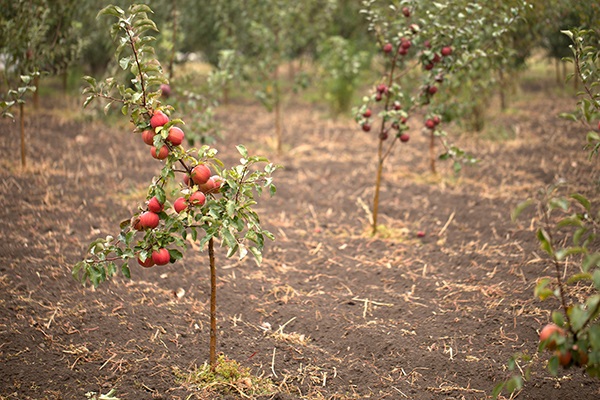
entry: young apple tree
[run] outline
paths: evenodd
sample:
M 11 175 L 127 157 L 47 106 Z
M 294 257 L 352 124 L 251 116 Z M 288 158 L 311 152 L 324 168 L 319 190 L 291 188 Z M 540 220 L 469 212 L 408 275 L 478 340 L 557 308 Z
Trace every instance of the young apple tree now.
M 380 189 L 384 164 L 398 143 L 408 144 L 411 133 L 408 120 L 415 117 L 419 110 L 423 118 L 420 125 L 429 139 L 429 163 L 431 172 L 436 174 L 436 142 L 440 142 L 444 150 L 439 159 L 453 159 L 455 172 L 459 172 L 463 163 L 475 163 L 474 158 L 447 141 L 447 134 L 442 128 L 448 104 L 452 103 L 453 99 L 441 93 L 447 86 L 464 82 L 454 82 L 459 72 L 471 68 L 472 64 L 495 53 L 484 50 L 486 43 L 507 33 L 524 5 L 520 1 L 513 7 L 507 6 L 489 10 L 465 0 L 449 2 L 423 2 L 407 0 L 391 4 L 387 1 L 367 0 L 362 11 L 369 24 L 368 30 L 374 35 L 383 65 L 383 73 L 376 81 L 368 95 L 363 98 L 363 104 L 355 109 L 355 119 L 364 132 L 373 132 L 378 142 L 372 224 L 372 234 L 377 232 Z M 473 47 L 474 41 L 480 47 Z
M 115 237 L 99 238 L 90 244 L 87 257 L 74 266 L 73 275 L 83 283 L 90 282 L 95 286 L 115 275 L 119 269 L 127 278 L 131 275 L 128 260 L 136 260 L 141 267 L 149 268 L 155 265 L 164 265 L 181 259 L 189 241 L 197 242 L 202 249 L 207 249 L 210 268 L 211 287 L 210 316 L 210 365 L 214 368 L 216 360 L 216 275 L 215 240 L 227 249 L 227 256 L 252 254 L 257 262 L 261 262 L 265 238 L 273 239 L 273 235 L 261 227 L 260 218 L 254 208 L 256 196 L 266 190 L 273 194 L 276 190 L 270 175 L 278 168 L 262 157 L 251 156 L 243 145 L 237 145 L 241 157 L 239 164 L 226 169 L 217 157 L 217 149 L 207 147 L 184 149 L 185 134 L 182 120 L 173 118 L 175 111 L 173 107 L 161 105 L 160 85 L 167 83 L 160 64 L 156 58 L 152 44 L 154 38 L 148 32 L 158 30 L 148 15 L 152 11 L 148 6 L 133 4 L 126 11 L 114 5 L 107 6 L 98 14 L 111 16 L 117 19 L 111 31 L 117 45 L 116 57 L 121 68 L 133 74 L 132 86 L 110 77 L 100 83 L 90 76 L 85 78 L 89 86 L 83 91 L 87 96 L 85 105 L 96 99 L 106 102 L 105 110 L 118 105 L 123 114 L 128 116 L 135 127 L 135 131 L 149 147 L 150 156 L 160 160 L 162 167 L 149 185 L 145 204 L 132 216 L 120 224 L 121 232 Z M 179 187 L 171 193 L 167 193 L 167 183 L 179 176 L 183 177 Z
M 582 368 L 589 376 L 600 378 L 600 209 L 597 203 L 582 193 L 567 193 L 567 182 L 561 182 L 541 191 L 536 198 L 528 199 L 515 208 L 512 215 L 514 220 L 529 207 L 537 205 L 535 220 L 537 226 L 536 235 L 541 249 L 552 269 L 552 276 L 539 278 L 533 294 L 541 300 L 554 299 L 561 305 L 550 314 L 552 321 L 540 329 L 538 351 L 548 350 L 553 353 L 548 362 L 548 370 L 553 375 L 557 375 L 560 367 L 565 369 L 573 367 Z M 594 30 L 573 28 L 562 32 L 572 40 L 571 48 L 573 56 L 569 61 L 573 63 L 583 87 L 578 103 L 578 112 L 571 114 L 564 114 L 563 117 L 580 122 L 588 129 L 587 138 L 590 159 L 597 155 L 600 144 L 600 72 L 597 67 L 600 54 L 600 33 Z M 520 368 L 525 373 L 512 376 L 508 381 L 499 383 L 492 393 L 497 397 L 504 389 L 511 393 L 523 387 L 524 380 L 529 379 L 529 368 Z M 529 361 L 528 355 L 516 355 L 512 356 L 508 366 L 513 372 L 519 360 Z

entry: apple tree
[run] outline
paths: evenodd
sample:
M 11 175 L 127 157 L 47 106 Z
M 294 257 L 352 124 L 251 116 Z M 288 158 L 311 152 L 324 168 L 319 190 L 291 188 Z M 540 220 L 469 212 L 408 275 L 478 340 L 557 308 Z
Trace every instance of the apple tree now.
M 383 74 L 375 79 L 375 83 L 361 105 L 355 109 L 355 119 L 364 132 L 374 132 L 378 143 L 375 188 L 373 204 L 372 234 L 377 232 L 377 226 L 380 188 L 384 162 L 389 158 L 397 143 L 409 144 L 410 136 L 409 118 L 415 119 L 418 110 L 424 115 L 419 125 L 429 137 L 429 161 L 431 172 L 436 174 L 436 142 L 440 143 L 444 151 L 438 158 L 453 160 L 455 172 L 460 171 L 462 164 L 475 162 L 474 158 L 449 142 L 442 127 L 448 115 L 448 106 L 455 101 L 449 94 L 451 88 L 465 84 L 469 77 L 468 72 L 478 68 L 488 68 L 501 54 L 500 50 L 489 47 L 509 32 L 525 6 L 525 2 L 517 2 L 512 6 L 508 4 L 490 9 L 467 1 L 437 2 L 426 3 L 408 0 L 391 4 L 387 1 L 368 0 L 364 2 L 365 7 L 361 12 L 367 20 L 383 64 Z
M 111 31 L 117 45 L 115 55 L 121 68 L 133 74 L 132 86 L 110 77 L 100 82 L 92 77 L 85 77 L 88 85 L 83 91 L 87 96 L 85 105 L 95 100 L 104 102 L 106 111 L 118 106 L 122 114 L 128 116 L 135 127 L 134 131 L 148 146 L 150 156 L 160 161 L 162 167 L 149 185 L 145 203 L 139 207 L 138 211 L 120 224 L 120 234 L 94 240 L 88 248 L 88 255 L 74 266 L 73 275 L 83 283 L 88 282 L 96 286 L 120 272 L 127 278 L 131 275 L 129 260 L 134 260 L 143 269 L 180 260 L 190 241 L 198 243 L 201 249 L 207 250 L 210 269 L 211 292 L 210 297 L 210 366 L 215 367 L 217 334 L 216 321 L 216 273 L 215 240 L 227 249 L 227 257 L 237 255 L 241 258 L 251 253 L 257 262 L 261 261 L 265 240 L 274 238 L 270 232 L 262 228 L 259 216 L 254 209 L 256 197 L 266 190 L 272 194 L 276 191 L 271 175 L 277 168 L 263 157 L 250 155 L 243 145 L 236 146 L 241 158 L 239 164 L 228 168 L 217 158 L 217 150 L 208 146 L 189 149 L 184 148 L 185 133 L 183 120 L 175 118 L 175 108 L 161 103 L 160 85 L 168 83 L 152 47 L 155 37 L 148 33 L 158 29 L 148 15 L 152 11 L 147 5 L 135 4 L 124 10 L 111 4 L 98 13 L 116 18 Z M 171 192 L 166 184 L 174 179 L 180 179 L 179 187 Z
M 560 368 L 582 368 L 589 376 L 600 378 L 600 248 L 599 244 L 600 210 L 597 203 L 584 193 L 569 193 L 567 183 L 561 182 L 539 191 L 537 197 L 522 202 L 512 213 L 513 220 L 531 206 L 537 206 L 536 221 L 536 237 L 552 271 L 551 277 L 542 277 L 538 280 L 533 294 L 541 300 L 556 299 L 560 306 L 550 314 L 552 321 L 540 329 L 539 351 L 549 350 L 552 354 L 548 362 L 548 370 L 553 375 L 557 375 Z M 573 28 L 562 32 L 571 40 L 572 57 L 568 60 L 573 63 L 584 88 L 579 97 L 578 112 L 562 116 L 581 123 L 587 130 L 587 143 L 590 158 L 596 157 L 600 146 L 600 71 L 598 64 L 600 53 L 600 32 L 588 29 Z M 529 368 L 522 369 L 525 373 L 515 375 L 505 382 L 498 383 L 493 394 L 498 397 L 502 390 L 513 392 L 521 388 L 529 376 Z M 519 360 L 529 361 L 529 356 L 516 354 L 509 360 L 509 369 L 513 372 Z

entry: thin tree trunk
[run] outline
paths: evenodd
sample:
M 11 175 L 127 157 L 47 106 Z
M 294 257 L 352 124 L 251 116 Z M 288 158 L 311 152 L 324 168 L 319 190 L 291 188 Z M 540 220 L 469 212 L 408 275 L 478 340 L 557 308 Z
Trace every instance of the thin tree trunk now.
M 274 106 L 275 116 L 276 143 L 277 153 L 280 154 L 282 153 L 282 126 L 281 103 L 281 92 L 279 84 L 279 76 L 278 69 L 276 66 L 274 74 L 274 90 L 275 102 Z
M 562 86 L 563 85 L 563 81 L 561 80 L 560 67 L 559 59 L 557 58 L 555 58 L 555 64 L 556 82 L 557 84 Z
M 210 301 L 210 335 L 209 358 L 209 362 L 211 369 L 215 370 L 216 364 L 217 331 L 216 316 L 216 271 L 214 249 L 214 243 L 213 238 L 210 238 L 208 244 L 208 248 L 210 267 L 211 288 Z
M 35 90 L 33 93 L 33 101 L 34 109 L 37 110 L 39 109 L 39 85 L 40 79 L 38 74 L 34 78 L 33 84 L 35 88 Z
M 574 67 L 573 81 L 574 89 L 577 90 L 579 89 L 579 77 L 577 72 L 577 68 L 575 65 Z
M 168 68 L 168 76 L 170 80 L 174 78 L 174 61 L 176 52 L 177 34 L 177 4 L 176 0 L 173 0 L 172 16 L 173 24 L 172 48 Z
M 436 167 L 435 146 L 435 137 L 434 130 L 432 130 L 430 134 L 429 152 L 430 156 L 430 169 L 433 174 L 437 174 Z
M 497 70 L 499 74 L 500 88 L 499 87 L 500 102 L 501 110 L 506 110 L 506 96 L 505 87 L 504 74 L 502 69 Z
M 63 94 L 67 95 L 68 83 L 68 69 L 65 69 L 62 73 L 61 75 L 62 79 L 62 88 Z
M 378 225 L 378 213 L 380 192 L 381 182 L 383 167 L 383 141 L 379 139 L 378 156 L 378 165 L 376 177 L 375 189 L 375 193 L 373 203 L 372 229 L 372 235 L 375 235 L 377 233 Z
M 21 161 L 23 170 L 26 166 L 26 151 L 25 138 L 24 117 L 25 119 L 24 110 L 24 104 L 20 102 L 19 106 L 20 118 L 20 128 L 21 150 Z

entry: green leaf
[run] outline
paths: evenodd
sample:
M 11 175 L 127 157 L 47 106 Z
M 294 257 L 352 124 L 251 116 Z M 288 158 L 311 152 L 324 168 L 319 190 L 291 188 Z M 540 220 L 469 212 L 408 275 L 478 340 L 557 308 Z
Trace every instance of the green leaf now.
M 572 284 L 576 283 L 580 281 L 587 281 L 592 280 L 592 275 L 588 273 L 578 273 L 578 274 L 571 275 L 567 281 L 568 284 Z
M 599 291 L 600 291 L 600 269 L 598 269 L 594 271 L 593 276 L 593 280 L 595 288 Z
M 567 256 L 577 254 L 585 254 L 587 251 L 587 249 L 583 247 L 569 247 L 567 248 L 563 248 L 556 251 L 555 256 L 558 261 L 560 261 L 564 260 Z
M 534 296 L 538 297 L 542 300 L 544 300 L 554 294 L 554 291 L 547 287 L 550 283 L 550 279 L 546 278 L 542 278 L 535 287 L 534 290 Z
M 119 66 L 122 68 L 120 69 L 126 70 L 128 69 L 131 62 L 132 61 L 131 56 L 126 56 L 128 57 L 124 57 L 119 60 Z
M 516 220 L 521 214 L 523 212 L 528 208 L 534 204 L 534 200 L 532 199 L 528 199 L 518 204 L 513 210 L 511 214 L 511 219 L 514 223 Z
M 107 15 L 111 15 L 116 17 L 119 18 L 124 17 L 125 13 L 120 7 L 113 5 L 109 5 L 98 12 L 97 17 L 97 18 L 101 16 Z
M 126 263 L 121 266 L 122 275 L 123 274 L 126 278 L 130 279 L 131 278 L 131 274 L 130 269 Z
M 168 249 L 171 259 L 175 260 L 179 260 L 183 258 L 183 253 L 180 251 L 176 249 Z
M 552 320 L 557 326 L 562 327 L 564 326 L 565 322 L 563 313 L 559 311 L 553 311 L 551 317 Z
M 585 256 L 584 257 L 582 263 L 582 270 L 587 273 L 591 269 L 598 266 L 600 263 L 600 253 L 592 253 Z
M 557 209 L 561 209 L 565 211 L 569 209 L 569 203 L 567 199 L 563 197 L 554 197 L 556 198 L 551 198 L 548 203 L 549 209 L 552 210 Z
M 249 249 L 252 254 L 253 254 L 254 258 L 259 266 L 262 262 L 262 258 L 263 259 L 262 255 L 262 251 L 256 247 L 255 246 L 251 246 Z
M 540 243 L 540 247 L 547 253 L 552 256 L 554 256 L 554 250 L 552 245 L 551 240 L 547 232 L 544 228 L 539 228 L 537 232 L 537 237 Z
M 591 202 L 584 196 L 580 194 L 576 193 L 574 194 L 572 194 L 571 197 L 572 198 L 581 204 L 586 210 L 586 211 L 590 212 L 591 206 Z

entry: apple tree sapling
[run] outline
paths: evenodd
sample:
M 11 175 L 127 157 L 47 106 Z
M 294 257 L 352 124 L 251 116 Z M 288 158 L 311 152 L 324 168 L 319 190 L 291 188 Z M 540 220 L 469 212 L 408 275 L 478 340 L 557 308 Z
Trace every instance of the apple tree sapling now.
M 550 314 L 552 321 L 540 329 L 538 351 L 549 350 L 552 355 L 548 362 L 548 369 L 552 375 L 557 375 L 560 368 L 581 367 L 589 376 L 600 378 L 600 251 L 598 240 L 600 225 L 600 211 L 597 204 L 581 193 L 566 194 L 567 182 L 560 182 L 545 189 L 540 190 L 538 196 L 522 202 L 513 210 L 512 217 L 514 221 L 530 207 L 536 205 L 538 210 L 533 219 L 537 227 L 536 236 L 546 260 L 552 271 L 552 276 L 538 279 L 533 294 L 541 300 L 554 299 L 561 305 Z M 600 115 L 599 91 L 600 73 L 594 64 L 600 51 L 600 43 L 597 33 L 587 30 L 574 29 L 563 32 L 573 40 L 573 56 L 572 61 L 584 87 L 578 102 L 578 113 L 561 115 L 571 120 L 581 122 L 588 130 L 587 139 L 590 159 L 597 155 L 600 145 L 600 135 L 594 131 L 596 118 Z M 530 367 L 523 368 L 518 368 L 525 373 L 514 375 L 505 382 L 500 382 L 495 388 L 493 393 L 496 397 L 504 390 L 513 392 L 521 388 L 529 376 Z M 514 371 L 518 360 L 529 360 L 529 356 L 516 354 L 509 361 L 509 370 Z
M 399 8 L 393 5 L 381 9 L 372 2 L 368 2 L 367 8 L 362 11 L 369 23 L 369 29 L 376 38 L 384 64 L 384 73 L 369 95 L 363 98 L 363 104 L 355 109 L 355 119 L 364 132 L 370 132 L 375 125 L 378 142 L 375 187 L 372 216 L 372 234 L 377 233 L 378 214 L 380 190 L 384 163 L 391 154 L 397 143 L 408 143 L 410 138 L 408 120 L 419 109 L 430 110 L 423 125 L 430 138 L 430 168 L 432 173 L 436 173 L 435 162 L 435 140 L 440 139 L 446 151 L 440 158 L 445 159 L 452 158 L 455 162 L 455 170 L 459 170 L 462 162 L 473 163 L 474 159 L 456 147 L 450 145 L 443 139 L 447 134 L 437 126 L 443 121 L 431 104 L 445 78 L 451 72 L 454 61 L 452 57 L 453 49 L 450 38 L 440 32 L 433 31 L 424 36 L 420 25 L 424 20 L 416 20 L 417 12 L 415 5 Z M 419 80 L 420 84 L 414 86 L 414 82 Z M 432 18 L 430 14 L 426 14 L 427 18 Z
M 99 15 L 108 15 L 118 18 L 111 31 L 119 44 L 116 53 L 121 68 L 129 70 L 135 77 L 131 88 L 111 77 L 100 83 L 90 76 L 85 78 L 89 85 L 83 90 L 87 97 L 85 106 L 96 99 L 107 103 L 106 110 L 117 103 L 124 115 L 128 115 L 138 135 L 142 134 L 145 143 L 152 145 L 152 156 L 166 150 L 166 156 L 161 158 L 162 168 L 148 187 L 147 202 L 133 215 L 120 224 L 121 231 L 116 238 L 111 236 L 93 241 L 89 247 L 87 257 L 74 266 L 73 275 L 83 283 L 90 282 L 95 286 L 115 275 L 119 268 L 126 278 L 131 274 L 128 260 L 136 260 L 139 265 L 146 268 L 171 263 L 181 259 L 189 241 L 198 242 L 200 248 L 208 250 L 211 281 L 210 317 L 211 321 L 210 348 L 210 365 L 214 367 L 216 358 L 216 284 L 215 241 L 219 240 L 230 258 L 237 253 L 241 258 L 250 253 L 260 264 L 266 237 L 273 240 L 273 235 L 261 227 L 259 215 L 253 208 L 256 197 L 266 189 L 273 195 L 276 191 L 271 174 L 278 168 L 263 157 L 251 156 L 243 145 L 237 145 L 240 156 L 240 164 L 227 169 L 217 157 L 217 150 L 208 146 L 186 150 L 182 145 L 184 121 L 172 118 L 176 111 L 171 107 L 162 105 L 160 85 L 167 82 L 151 45 L 153 37 L 145 34 L 148 30 L 156 30 L 156 26 L 148 16 L 152 9 L 145 5 L 133 5 L 126 11 L 112 4 L 100 11 Z M 178 188 L 167 194 L 167 182 L 184 176 Z

